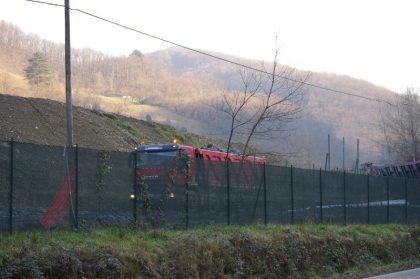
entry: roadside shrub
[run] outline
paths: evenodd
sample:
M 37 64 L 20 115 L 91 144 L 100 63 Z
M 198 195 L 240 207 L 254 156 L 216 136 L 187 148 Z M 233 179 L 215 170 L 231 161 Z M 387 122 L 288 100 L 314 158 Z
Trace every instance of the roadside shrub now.
M 0 240 L 0 247 L 5 251 L 0 251 L 0 278 L 184 278 L 214 278 L 304 278 L 337 276 L 352 270 L 367 271 L 371 265 L 380 266 L 404 262 L 420 262 L 420 227 L 371 226 L 364 231 L 353 227 L 325 226 L 300 226 L 245 227 L 213 228 L 188 232 L 159 230 L 147 231 L 133 229 L 102 229 L 97 232 L 93 230 L 83 235 L 67 235 L 68 239 L 77 239 L 77 246 L 67 242 L 59 233 L 51 240 L 46 238 L 41 234 L 31 234 L 21 247 L 16 247 L 18 243 L 15 238 L 7 249 L 8 241 Z
M 163 278 L 224 278 L 225 274 L 225 266 L 230 265 L 226 263 L 231 261 L 226 249 L 223 249 L 219 239 L 202 239 L 190 236 L 186 237 L 185 236 L 176 239 L 170 244 L 161 261 L 160 273 Z
M 92 251 L 87 255 L 81 256 L 83 272 L 89 278 L 122 278 L 123 268 L 121 262 L 114 256 L 112 252 L 104 251 Z
M 80 259 L 76 254 L 60 249 L 51 249 L 40 261 L 41 265 L 41 269 L 43 273 L 46 277 L 55 278 L 67 278 L 71 279 L 75 278 L 83 278 L 84 276 L 82 261 Z
M 0 278 L 5 279 L 32 278 L 36 279 L 40 278 L 44 278 L 43 273 L 40 269 L 38 265 L 38 261 L 34 257 L 26 255 L 22 258 L 15 258 L 3 264 L 0 268 Z

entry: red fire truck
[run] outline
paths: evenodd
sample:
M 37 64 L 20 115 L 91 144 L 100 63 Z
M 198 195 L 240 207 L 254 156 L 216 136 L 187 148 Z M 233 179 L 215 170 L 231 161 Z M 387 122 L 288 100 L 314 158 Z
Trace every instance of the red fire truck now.
M 131 155 L 131 164 L 135 169 L 137 178 L 141 177 L 145 181 L 158 181 L 168 183 L 168 181 L 162 180 L 162 176 L 172 175 L 175 184 L 186 184 L 186 176 L 191 184 L 199 184 L 200 177 L 207 176 L 208 181 L 212 184 L 216 184 L 216 178 L 221 176 L 214 168 L 228 164 L 233 165 L 242 165 L 242 175 L 249 176 L 253 175 L 247 169 L 252 165 L 256 164 L 261 165 L 266 163 L 266 157 L 247 156 L 243 156 L 238 153 L 233 151 L 228 153 L 224 150 L 209 145 L 205 148 L 174 144 L 159 144 L 139 145 Z M 188 174 L 185 173 L 185 168 L 188 164 Z
M 132 198 L 137 200 L 144 210 L 158 214 L 164 214 L 167 220 L 176 220 L 181 218 L 174 216 L 177 212 L 182 212 L 186 205 L 197 214 L 209 214 L 204 217 L 210 220 L 224 220 L 229 196 L 234 200 L 243 199 L 249 199 L 249 203 L 241 203 L 250 205 L 255 203 L 255 199 L 262 184 L 264 166 L 267 158 L 252 156 L 243 156 L 236 152 L 227 152 L 210 145 L 203 148 L 175 144 L 160 144 L 140 145 L 132 152 L 130 161 L 134 171 L 134 186 Z

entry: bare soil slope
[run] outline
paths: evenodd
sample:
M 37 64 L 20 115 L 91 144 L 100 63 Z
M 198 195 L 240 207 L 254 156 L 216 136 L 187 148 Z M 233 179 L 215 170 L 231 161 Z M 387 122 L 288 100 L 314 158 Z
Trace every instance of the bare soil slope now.
M 53 145 L 66 145 L 66 111 L 65 104 L 58 102 L 45 99 L 26 98 L 0 94 L 0 140 L 9 140 L 12 138 L 17 141 Z M 122 151 L 134 149 L 140 139 L 144 139 L 150 142 L 160 142 L 167 141 L 165 135 L 169 137 L 171 133 L 175 134 L 178 131 L 168 126 L 164 126 L 135 119 L 112 114 L 108 114 L 89 110 L 78 107 L 73 107 L 74 123 L 74 143 L 82 147 Z M 162 134 L 163 130 L 167 131 L 166 134 Z M 155 128 L 160 126 L 160 130 Z

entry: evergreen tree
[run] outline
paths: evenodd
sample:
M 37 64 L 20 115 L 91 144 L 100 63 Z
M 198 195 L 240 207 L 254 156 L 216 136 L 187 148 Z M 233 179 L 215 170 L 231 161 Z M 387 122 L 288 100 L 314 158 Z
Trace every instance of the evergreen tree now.
M 136 49 L 130 54 L 130 57 L 137 57 L 141 58 L 144 57 L 143 53 L 140 51 Z
M 35 85 L 37 89 L 40 86 L 49 84 L 52 78 L 50 69 L 49 68 L 46 60 L 41 53 L 37 52 L 33 55 L 33 57 L 28 60 L 29 64 L 29 65 L 25 70 L 25 75 L 31 85 Z

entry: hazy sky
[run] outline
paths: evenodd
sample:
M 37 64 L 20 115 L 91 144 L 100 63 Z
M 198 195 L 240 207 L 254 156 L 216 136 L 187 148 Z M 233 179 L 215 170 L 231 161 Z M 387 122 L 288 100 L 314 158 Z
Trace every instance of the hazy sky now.
M 202 0 L 148 0 L 70 0 L 71 7 L 81 9 L 143 31 L 190 47 L 215 51 L 258 60 L 271 60 L 275 45 L 275 36 L 278 34 L 282 52 L 280 62 L 305 70 L 331 72 L 348 75 L 366 80 L 400 93 L 408 86 L 420 87 L 420 1 L 416 0 L 227 0 L 206 1 Z M 145 53 L 168 47 L 169 45 L 133 32 L 127 31 L 109 24 L 76 12 L 71 12 L 71 33 L 72 47 L 87 47 L 115 55 L 128 55 L 133 49 L 138 49 Z M 0 0 L 0 18 L 17 25 L 25 31 L 37 34 L 43 38 L 58 42 L 64 42 L 64 12 L 62 8 L 52 7 L 20 0 Z M 64 4 L 64 0 L 44 0 L 50 2 Z

